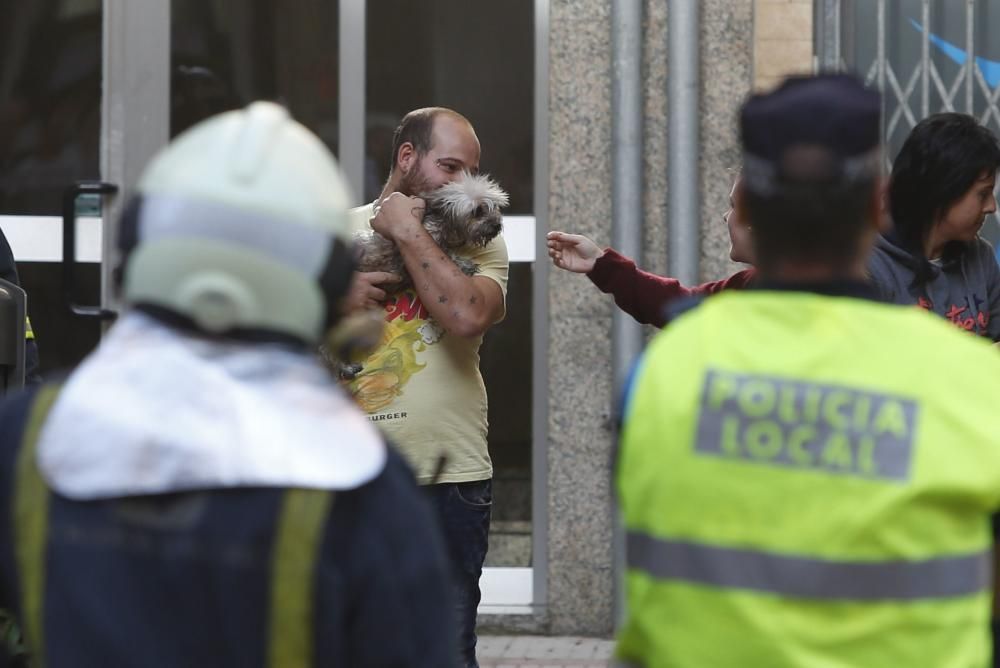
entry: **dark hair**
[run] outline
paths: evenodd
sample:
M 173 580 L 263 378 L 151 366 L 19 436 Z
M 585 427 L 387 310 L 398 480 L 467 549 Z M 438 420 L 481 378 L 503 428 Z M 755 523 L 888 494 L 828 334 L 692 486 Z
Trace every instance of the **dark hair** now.
M 970 115 L 955 113 L 942 113 L 928 117 L 916 125 L 907 138 L 895 160 L 889 182 L 888 199 L 896 239 L 909 251 L 919 256 L 923 256 L 923 246 L 937 218 L 965 194 L 984 173 L 993 174 L 1000 166 L 1000 145 L 995 135 Z
M 847 268 L 857 260 L 860 242 L 865 230 L 869 226 L 868 211 L 872 201 L 876 180 L 872 178 L 847 184 L 811 183 L 786 184 L 772 194 L 764 195 L 744 188 L 743 195 L 752 230 L 756 265 L 765 271 L 771 269 L 782 260 L 793 259 L 798 262 L 818 263 L 841 269 Z
M 390 165 L 390 173 L 395 169 L 400 147 L 405 143 L 411 143 L 418 155 L 424 155 L 432 149 L 432 134 L 435 118 L 441 114 L 448 114 L 461 119 L 466 120 L 460 113 L 443 107 L 427 107 L 414 110 L 406 114 L 394 132 L 392 141 Z

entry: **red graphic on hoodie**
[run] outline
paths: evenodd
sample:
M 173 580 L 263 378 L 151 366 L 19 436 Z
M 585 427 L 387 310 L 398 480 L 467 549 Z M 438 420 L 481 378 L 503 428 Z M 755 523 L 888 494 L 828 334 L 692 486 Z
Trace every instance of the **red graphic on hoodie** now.
M 943 313 L 943 317 L 966 331 L 976 331 L 985 332 L 990 319 L 990 313 L 980 310 L 972 311 L 968 305 L 962 306 L 953 304 Z M 928 311 L 935 311 L 932 302 L 925 297 L 918 297 L 917 306 Z M 983 303 L 979 299 L 974 297 L 976 304 Z

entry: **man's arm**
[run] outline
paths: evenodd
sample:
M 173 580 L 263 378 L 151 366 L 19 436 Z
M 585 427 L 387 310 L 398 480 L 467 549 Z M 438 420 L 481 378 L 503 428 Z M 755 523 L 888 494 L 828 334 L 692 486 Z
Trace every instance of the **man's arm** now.
M 504 311 L 503 291 L 496 282 L 484 276 L 467 276 L 447 256 L 421 225 L 425 205 L 422 199 L 394 193 L 383 201 L 371 223 L 373 229 L 395 243 L 399 249 L 418 295 L 429 313 L 447 332 L 464 337 L 475 337 L 481 335 L 493 324 L 502 318 Z

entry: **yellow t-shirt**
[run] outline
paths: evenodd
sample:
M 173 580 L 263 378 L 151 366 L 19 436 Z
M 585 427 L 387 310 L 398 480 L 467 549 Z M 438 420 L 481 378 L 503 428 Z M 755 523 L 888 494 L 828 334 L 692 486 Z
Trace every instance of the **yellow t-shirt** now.
M 483 337 L 467 338 L 449 335 L 431 317 L 413 287 L 388 296 L 385 305 L 385 327 L 379 347 L 364 361 L 361 373 L 346 385 L 368 416 L 401 451 L 414 469 L 419 484 L 474 481 L 492 478 L 492 466 L 487 447 L 487 394 L 479 368 L 479 351 Z M 508 253 L 503 237 L 499 236 L 482 248 L 471 248 L 461 254 L 479 264 L 479 275 L 495 280 L 505 296 L 508 273 Z M 350 211 L 352 228 L 358 230 L 368 228 L 373 208 L 370 204 Z M 442 455 L 445 459 L 439 477 L 434 478 Z

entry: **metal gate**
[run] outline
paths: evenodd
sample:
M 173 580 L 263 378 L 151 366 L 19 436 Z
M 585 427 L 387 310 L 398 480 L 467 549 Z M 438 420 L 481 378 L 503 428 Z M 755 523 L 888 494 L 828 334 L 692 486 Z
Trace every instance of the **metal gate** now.
M 818 66 L 823 70 L 838 69 L 854 72 L 883 92 L 882 126 L 888 168 L 909 132 L 920 119 L 937 112 L 950 111 L 970 113 L 1000 136 L 1000 41 L 990 38 L 990 29 L 1000 28 L 1000 0 L 815 0 L 815 40 Z M 1000 221 L 993 215 L 984 227 L 983 233 L 995 246 L 1000 240 Z

